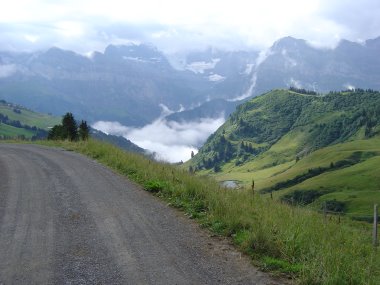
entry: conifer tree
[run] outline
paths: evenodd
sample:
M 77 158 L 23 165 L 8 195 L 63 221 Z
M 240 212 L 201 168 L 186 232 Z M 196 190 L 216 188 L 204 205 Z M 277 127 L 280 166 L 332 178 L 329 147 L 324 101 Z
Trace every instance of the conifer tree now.
M 78 139 L 78 135 L 77 124 L 74 118 L 73 114 L 68 112 L 68 113 L 65 114 L 62 120 L 63 131 L 64 139 L 67 139 L 71 141 L 74 141 Z
M 80 125 L 79 126 L 79 136 L 81 140 L 88 140 L 89 136 L 89 130 L 90 130 L 87 124 L 87 122 L 82 120 Z

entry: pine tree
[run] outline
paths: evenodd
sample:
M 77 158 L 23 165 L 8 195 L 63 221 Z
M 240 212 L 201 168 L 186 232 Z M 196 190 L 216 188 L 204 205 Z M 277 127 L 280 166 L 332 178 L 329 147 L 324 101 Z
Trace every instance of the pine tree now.
M 63 128 L 63 126 L 61 125 L 55 125 L 48 133 L 48 140 L 57 140 L 64 139 Z
M 74 141 L 78 139 L 78 137 L 77 124 L 72 113 L 66 113 L 63 118 L 62 121 L 63 131 L 64 139 L 69 139 L 67 140 Z
M 89 132 L 90 130 L 87 124 L 87 122 L 82 120 L 80 125 L 79 126 L 79 135 L 80 139 L 86 141 L 84 140 L 88 140 L 89 136 Z

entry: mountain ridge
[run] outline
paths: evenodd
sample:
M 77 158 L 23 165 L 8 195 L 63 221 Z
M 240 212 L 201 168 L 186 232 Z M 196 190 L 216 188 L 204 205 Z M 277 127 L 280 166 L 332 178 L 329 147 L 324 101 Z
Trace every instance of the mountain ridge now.
M 109 45 L 103 52 L 95 52 L 89 57 L 55 47 L 47 50 L 33 53 L 20 53 L 0 52 L 0 98 L 26 106 L 34 110 L 61 115 L 67 110 L 71 110 L 75 115 L 88 118 L 91 123 L 101 120 L 116 121 L 128 126 L 143 126 L 153 121 L 161 115 L 160 103 L 173 110 L 177 110 L 183 107 L 188 110 L 213 100 L 237 101 L 255 96 L 277 88 L 287 88 L 291 86 L 322 92 L 358 87 L 376 89 L 380 90 L 380 60 L 377 55 L 380 51 L 379 37 L 360 44 L 343 40 L 335 49 L 318 49 L 301 39 L 287 37 L 277 41 L 266 52 L 244 51 L 224 51 L 213 48 L 204 51 L 190 52 L 185 58 L 183 69 L 179 70 L 171 65 L 167 55 L 150 45 L 145 44 L 124 46 Z M 227 116 L 230 112 L 226 103 L 226 109 L 222 110 Z

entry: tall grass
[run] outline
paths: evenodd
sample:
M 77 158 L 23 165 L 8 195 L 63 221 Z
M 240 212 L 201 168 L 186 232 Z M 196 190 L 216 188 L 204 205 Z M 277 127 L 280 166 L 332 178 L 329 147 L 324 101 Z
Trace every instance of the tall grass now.
M 79 152 L 95 159 L 143 186 L 148 191 L 153 192 L 167 201 L 175 207 L 181 208 L 191 217 L 196 219 L 204 226 L 221 235 L 230 236 L 238 247 L 253 258 L 254 262 L 264 269 L 284 272 L 293 276 L 298 284 L 380 284 L 380 254 L 371 247 L 371 235 L 369 227 L 361 226 L 345 219 L 339 224 L 334 220 L 325 221 L 321 215 L 313 211 L 298 207 L 293 207 L 252 194 L 249 190 L 232 191 L 222 188 L 214 181 L 208 178 L 196 177 L 171 165 L 154 162 L 142 156 L 125 152 L 111 145 L 91 140 L 87 142 L 72 143 L 66 142 L 57 143 L 45 142 L 43 144 L 55 144 Z

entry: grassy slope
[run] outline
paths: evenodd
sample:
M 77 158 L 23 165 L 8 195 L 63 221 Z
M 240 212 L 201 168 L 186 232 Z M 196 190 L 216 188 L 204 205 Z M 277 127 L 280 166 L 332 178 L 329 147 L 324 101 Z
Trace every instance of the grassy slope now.
M 7 103 L 0 102 L 0 114 L 6 115 L 10 120 L 15 121 L 19 121 L 23 125 L 34 126 L 38 128 L 47 130 L 50 127 L 60 122 L 60 118 L 51 116 L 46 114 L 37 113 L 29 110 L 20 106 L 15 105 Z M 11 137 L 16 138 L 20 136 L 23 136 L 28 139 L 32 138 L 36 133 L 35 131 L 29 130 L 23 128 L 19 128 L 2 123 L 0 123 L 0 136 Z M 19 113 L 13 112 L 15 108 L 21 112 Z
M 368 140 L 360 140 L 339 144 L 321 149 L 316 151 L 296 162 L 295 160 L 287 162 L 271 167 L 260 169 L 263 164 L 270 164 L 271 161 L 277 159 L 275 155 L 271 156 L 264 155 L 261 159 L 249 162 L 242 166 L 238 167 L 231 163 L 224 166 L 221 173 L 203 172 L 213 176 L 219 181 L 230 180 L 237 180 L 244 185 L 249 186 L 254 178 L 255 182 L 255 189 L 258 190 L 272 186 L 279 182 L 294 178 L 298 175 L 307 172 L 308 169 L 320 167 L 328 167 L 331 162 L 335 163 L 349 157 L 354 153 L 359 151 L 363 152 L 380 154 L 380 137 L 376 137 Z M 320 206 L 321 202 L 335 199 L 346 203 L 347 207 L 346 211 L 348 215 L 355 217 L 370 217 L 372 214 L 373 203 L 380 203 L 380 175 L 378 171 L 380 164 L 380 157 L 376 156 L 355 165 L 341 169 L 330 171 L 314 177 L 294 186 L 276 192 L 274 197 L 279 197 L 284 194 L 294 190 L 323 190 L 335 192 L 324 195 L 318 199 L 314 204 Z M 272 147 L 281 155 L 281 151 L 276 146 Z M 290 150 L 286 149 L 283 151 L 287 152 Z
M 31 138 L 34 134 L 34 132 L 33 131 L 25 130 L 27 129 L 18 128 L 1 123 L 0 124 L 0 135 L 3 135 L 7 137 L 17 137 L 21 135 L 25 136 L 27 138 Z
M 365 140 L 364 127 L 358 128 L 357 132 L 353 134 L 342 143 L 330 145 L 311 152 L 308 148 L 312 141 L 313 130 L 317 124 L 328 123 L 344 114 L 341 110 L 336 110 L 327 103 L 319 100 L 303 103 L 303 111 L 298 114 L 298 119 L 292 128 L 271 145 L 269 149 L 257 156 L 248 160 L 243 164 L 237 167 L 234 159 L 222 165 L 221 172 L 216 172 L 212 169 L 199 171 L 199 175 L 211 175 L 219 181 L 235 180 L 245 187 L 250 187 L 254 178 L 255 184 L 255 190 L 259 191 L 273 186 L 277 183 L 289 180 L 301 174 L 307 173 L 309 169 L 321 167 L 329 167 L 331 163 L 335 163 L 348 158 L 358 151 L 363 153 L 363 161 L 358 164 L 342 169 L 336 169 L 312 178 L 293 186 L 282 189 L 273 194 L 275 198 L 279 198 L 283 195 L 296 190 L 313 190 L 331 192 L 318 198 L 312 205 L 319 209 L 322 202 L 335 199 L 346 204 L 346 213 L 353 217 L 368 217 L 372 216 L 373 203 L 380 203 L 380 176 L 376 171 L 380 166 L 380 139 L 379 135 Z M 258 116 L 264 122 L 273 111 L 272 101 L 279 99 L 275 104 L 285 104 L 288 95 L 296 106 L 300 106 L 298 99 L 305 100 L 310 100 L 311 96 L 277 90 L 253 100 L 250 104 L 256 106 L 252 109 L 240 110 L 239 116 L 246 120 L 254 120 L 249 116 Z M 229 120 L 216 133 L 214 140 L 221 135 L 221 130 L 225 131 L 225 137 L 229 137 L 231 133 L 235 133 L 239 129 L 234 121 Z M 348 92 L 338 95 L 345 99 L 350 97 Z M 251 137 L 247 136 L 244 140 L 256 142 Z M 296 162 L 296 156 L 300 156 L 300 160 Z M 231 141 L 235 145 L 239 140 Z M 194 162 L 190 161 L 185 167 Z
M 164 199 L 173 206 L 183 209 L 191 218 L 195 218 L 202 224 L 218 234 L 230 236 L 238 247 L 251 256 L 264 269 L 285 272 L 295 277 L 298 284 L 377 284 L 380 277 L 380 257 L 379 252 L 372 249 L 371 242 L 371 229 L 364 224 L 353 222 L 344 217 L 339 225 L 333 220 L 324 221 L 321 215 L 313 211 L 300 207 L 291 207 L 273 200 L 258 196 L 253 197 L 251 191 L 230 191 L 220 188 L 216 183 L 209 179 L 191 175 L 172 166 L 151 161 L 139 155 L 124 152 L 113 146 L 91 140 L 87 142 L 74 143 L 64 142 L 43 142 L 44 144 L 60 146 L 82 153 L 97 160 L 142 185 L 147 190 Z
M 9 106 L 5 104 L 0 103 L 0 113 L 7 115 L 9 119 L 19 121 L 23 124 L 31 126 L 35 126 L 42 129 L 46 129 L 60 123 L 60 118 L 45 114 L 39 113 L 34 112 L 24 108 L 17 106 L 17 109 L 21 110 L 21 114 L 13 112 L 14 105 Z

